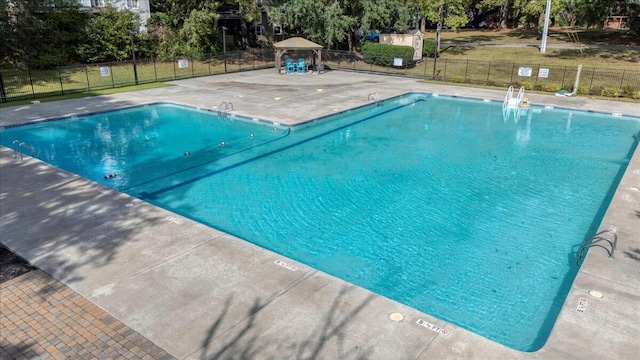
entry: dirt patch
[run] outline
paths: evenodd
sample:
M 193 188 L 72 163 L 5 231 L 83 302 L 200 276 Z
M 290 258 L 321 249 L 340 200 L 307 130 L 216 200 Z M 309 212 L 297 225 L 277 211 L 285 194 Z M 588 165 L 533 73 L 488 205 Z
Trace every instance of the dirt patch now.
M 25 260 L 9 250 L 0 243 L 0 283 L 2 283 L 17 277 L 28 272 L 37 269 Z

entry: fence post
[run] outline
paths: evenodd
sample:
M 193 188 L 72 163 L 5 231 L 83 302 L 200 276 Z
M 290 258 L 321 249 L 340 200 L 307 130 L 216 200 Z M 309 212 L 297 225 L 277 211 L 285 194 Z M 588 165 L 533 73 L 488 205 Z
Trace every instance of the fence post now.
M 242 71 L 242 51 L 239 51 L 238 54 L 238 58 L 239 70 L 238 70 L 239 72 Z
M 208 64 L 208 75 L 211 75 L 211 63 L 212 59 L 211 56 L 210 56 L 207 62 Z
M 178 79 L 177 78 L 176 75 L 176 62 L 178 60 L 174 57 L 173 64 L 174 80 Z
M 425 61 L 423 62 L 425 62 L 423 75 L 423 79 L 426 79 L 427 65 L 428 61 L 428 57 L 424 57 Z
M 565 80 L 567 67 L 565 65 L 564 69 L 562 81 L 561 88 L 564 88 L 564 82 Z
M 596 68 L 594 66 L 592 73 L 592 75 L 590 81 L 588 93 L 591 94 L 592 86 L 592 84 Z
M 620 84 L 618 90 L 618 94 L 622 89 L 622 87 L 624 80 L 626 69 L 623 69 L 623 72 Z
M 61 74 L 60 67 L 57 67 L 58 72 L 59 76 L 59 79 L 61 87 L 61 94 L 64 95 L 63 81 L 62 80 Z
M 113 71 L 113 63 L 111 62 L 110 61 L 109 66 L 111 76 L 112 84 L 112 88 L 115 88 L 115 85 Z
M 465 74 L 464 79 L 466 82 L 468 75 L 468 68 L 469 60 L 466 60 L 465 70 Z
M 512 64 L 512 69 L 510 81 L 510 84 L 513 84 L 513 76 L 515 68 L 515 63 Z
M 488 84 L 490 77 L 491 64 L 489 61 L 488 66 L 488 70 L 486 83 L 487 82 Z
M 157 75 L 156 60 L 154 56 L 153 60 L 154 72 L 154 76 L 156 83 L 158 80 Z
M 444 73 L 443 78 L 445 81 L 446 79 L 446 74 L 448 59 L 445 59 Z
M 191 59 L 192 77 L 192 78 L 195 77 L 194 72 L 194 59 L 193 57 L 189 58 Z
M 7 102 L 7 98 L 4 84 L 2 76 L 2 72 L 0 70 L 0 94 L 1 102 L 5 103 Z
M 28 67 L 28 71 L 30 82 L 31 87 L 32 91 L 32 98 L 35 99 L 35 93 L 34 89 L 32 76 L 31 73 L 30 67 Z
M 92 91 L 90 89 L 90 83 L 88 73 L 88 67 L 89 66 L 85 65 L 85 73 L 87 81 L 87 87 L 88 91 Z
M 540 66 L 540 64 L 538 64 L 536 75 L 535 81 L 534 84 L 534 89 L 537 84 L 538 78 L 538 77 Z

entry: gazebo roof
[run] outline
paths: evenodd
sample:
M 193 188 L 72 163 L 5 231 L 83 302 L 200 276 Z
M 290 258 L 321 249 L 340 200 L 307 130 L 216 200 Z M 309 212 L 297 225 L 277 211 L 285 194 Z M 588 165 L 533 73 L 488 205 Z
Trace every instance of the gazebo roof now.
M 272 44 L 276 49 L 299 50 L 311 50 L 322 49 L 322 46 L 306 39 L 299 37 L 294 37 Z

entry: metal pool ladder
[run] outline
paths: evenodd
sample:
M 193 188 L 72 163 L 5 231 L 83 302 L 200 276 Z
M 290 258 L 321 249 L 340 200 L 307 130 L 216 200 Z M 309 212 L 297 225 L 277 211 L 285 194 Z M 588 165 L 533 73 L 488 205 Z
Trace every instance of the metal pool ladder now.
M 14 152 L 14 158 L 17 158 L 19 152 L 21 161 L 24 161 L 23 156 L 23 148 L 28 150 L 31 152 L 31 156 L 37 158 L 39 158 L 39 151 L 37 151 L 34 147 L 30 145 L 25 142 L 21 142 L 20 140 L 14 140 L 12 144 L 13 144 Z
M 235 111 L 235 109 L 232 102 L 228 102 L 224 101 L 220 104 L 219 109 L 222 110 L 229 110 Z
M 616 251 L 617 245 L 617 236 L 615 228 L 609 228 L 609 229 L 601 231 L 590 237 L 585 238 L 582 243 L 578 252 L 576 263 L 579 266 L 582 262 L 582 261 L 586 256 L 585 251 L 589 248 L 593 246 L 597 246 L 605 249 L 608 253 L 610 258 L 613 259 L 614 257 L 614 251 Z

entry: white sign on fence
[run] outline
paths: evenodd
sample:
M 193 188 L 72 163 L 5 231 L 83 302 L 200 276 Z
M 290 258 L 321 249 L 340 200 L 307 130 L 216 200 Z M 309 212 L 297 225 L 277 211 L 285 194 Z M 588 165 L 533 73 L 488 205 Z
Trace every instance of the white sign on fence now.
M 394 58 L 394 62 L 393 66 L 402 67 L 403 65 L 402 66 L 403 62 L 403 59 L 401 58 Z
M 178 60 L 178 67 L 181 68 L 187 68 L 188 66 L 188 60 L 186 59 L 182 59 Z
M 105 77 L 110 76 L 110 68 L 108 67 L 100 67 L 100 72 L 102 77 Z
M 532 74 L 532 68 L 530 67 L 519 67 L 518 72 L 518 76 L 523 76 L 530 77 Z
M 540 68 L 538 73 L 538 77 L 541 78 L 548 78 L 549 74 L 549 69 L 545 68 Z

